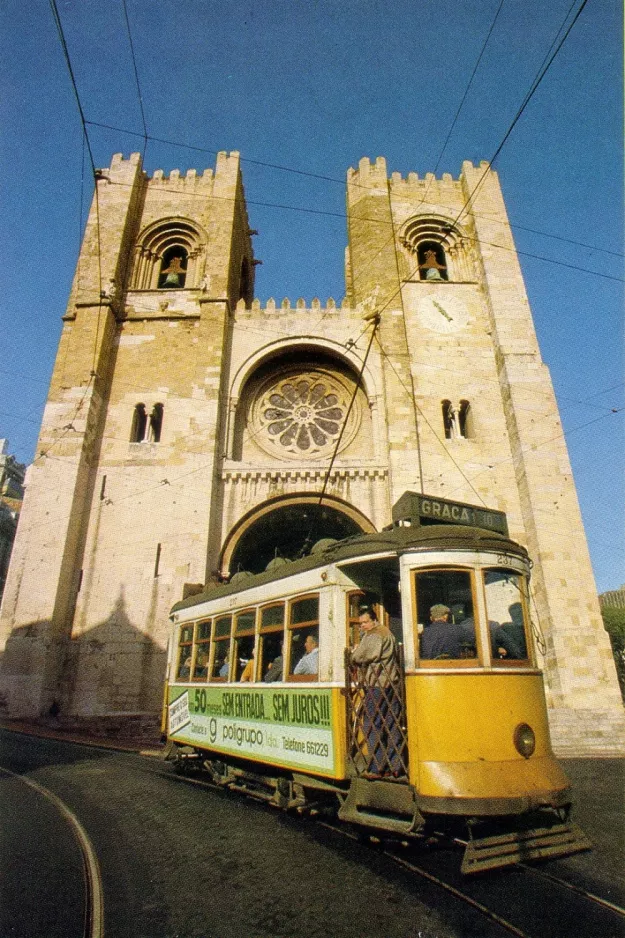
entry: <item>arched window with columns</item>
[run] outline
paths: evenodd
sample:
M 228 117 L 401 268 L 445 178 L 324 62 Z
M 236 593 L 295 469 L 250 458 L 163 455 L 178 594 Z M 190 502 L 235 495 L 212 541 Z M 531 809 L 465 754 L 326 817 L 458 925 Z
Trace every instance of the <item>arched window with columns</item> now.
M 158 403 L 154 404 L 149 414 L 144 403 L 138 403 L 134 408 L 131 427 L 130 442 L 135 443 L 159 443 L 161 439 L 162 428 L 164 412 L 164 407 L 162 403 Z
M 474 432 L 473 419 L 470 402 L 466 400 L 461 400 L 457 406 L 450 400 L 446 399 L 441 402 L 444 431 L 446 439 L 468 439 L 474 437 Z
M 410 274 L 409 280 L 425 280 L 429 282 L 440 282 L 453 281 L 458 282 L 475 281 L 475 275 L 471 256 L 469 239 L 454 221 L 441 216 L 427 215 L 420 215 L 407 220 L 398 233 L 399 240 L 407 255 L 406 259 Z
M 134 265 L 131 281 L 131 290 L 166 290 L 198 288 L 202 280 L 206 246 L 206 235 L 196 224 L 187 219 L 170 218 L 161 220 L 147 228 L 140 236 L 136 244 Z

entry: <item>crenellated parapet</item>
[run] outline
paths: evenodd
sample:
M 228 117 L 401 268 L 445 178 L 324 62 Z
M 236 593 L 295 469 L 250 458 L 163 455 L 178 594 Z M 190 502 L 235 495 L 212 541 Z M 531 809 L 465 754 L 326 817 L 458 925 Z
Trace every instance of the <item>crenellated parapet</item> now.
M 357 312 L 351 305 L 347 297 L 343 298 L 339 305 L 331 296 L 323 306 L 318 298 L 313 298 L 309 307 L 303 298 L 298 298 L 294 305 L 289 298 L 285 298 L 277 305 L 275 298 L 269 298 L 263 307 L 258 297 L 252 301 L 251 306 L 246 306 L 244 299 L 239 300 L 236 307 L 236 315 L 262 315 L 279 316 L 308 313 L 321 316 L 336 315 L 342 312 Z
M 237 180 L 240 166 L 240 155 L 238 151 L 227 152 L 221 150 L 217 155 L 215 169 L 207 168 L 200 175 L 194 168 L 188 169 L 184 175 L 177 169 L 171 170 L 167 176 L 162 169 L 158 169 L 147 179 L 149 188 L 173 190 L 183 193 L 190 191 L 211 189 L 214 185 L 223 182 L 231 182 Z M 131 156 L 138 156 L 138 153 Z
M 347 177 L 348 190 L 350 186 L 355 187 L 374 188 L 382 186 L 386 187 L 387 181 L 388 180 L 386 159 L 378 156 L 373 164 L 368 157 L 363 157 L 359 162 L 358 169 L 348 168 Z
M 477 167 L 470 161 L 464 161 L 462 165 L 462 174 L 458 179 L 454 179 L 451 173 L 446 172 L 437 178 L 431 171 L 422 176 L 415 172 L 410 172 L 405 176 L 396 171 L 392 172 L 389 179 L 387 172 L 387 165 L 385 157 L 377 157 L 373 162 L 367 157 L 363 157 L 359 162 L 357 170 L 350 166 L 347 172 L 347 180 L 348 186 L 359 186 L 367 188 L 378 186 L 389 181 L 392 187 L 397 188 L 405 187 L 416 188 L 435 185 L 450 186 L 460 184 L 463 175 L 470 174 L 477 170 L 483 172 L 489 168 L 489 161 L 480 161 Z
M 207 168 L 200 176 L 195 169 L 188 169 L 185 175 L 181 175 L 179 170 L 172 170 L 167 176 L 162 169 L 156 169 L 148 182 L 155 188 L 162 186 L 175 187 L 180 189 L 195 188 L 199 186 L 208 186 L 212 185 L 214 172 L 211 168 Z

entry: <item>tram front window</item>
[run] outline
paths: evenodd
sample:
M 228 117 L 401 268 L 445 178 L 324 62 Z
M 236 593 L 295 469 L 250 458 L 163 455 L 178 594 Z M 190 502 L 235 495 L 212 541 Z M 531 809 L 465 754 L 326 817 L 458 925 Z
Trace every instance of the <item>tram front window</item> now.
M 524 583 L 524 578 L 515 572 L 505 569 L 493 569 L 484 571 L 484 584 L 491 642 L 491 649 L 494 663 L 526 661 L 528 657 L 527 624 Z
M 441 661 L 465 659 L 474 660 L 478 658 L 478 642 L 476 637 L 471 572 L 464 570 L 444 570 L 438 569 L 415 573 L 415 584 L 420 660 L 425 661 Z

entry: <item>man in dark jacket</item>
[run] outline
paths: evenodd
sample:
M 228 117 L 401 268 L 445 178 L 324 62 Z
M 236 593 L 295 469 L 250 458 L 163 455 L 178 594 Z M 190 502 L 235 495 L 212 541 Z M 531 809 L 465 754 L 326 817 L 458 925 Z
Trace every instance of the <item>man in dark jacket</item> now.
M 457 659 L 461 656 L 463 637 L 463 633 L 460 625 L 449 622 L 450 611 L 449 607 L 443 604 L 436 604 L 431 607 L 430 612 L 431 623 L 424 630 L 421 636 L 420 649 L 420 658 L 428 660 L 443 658 Z

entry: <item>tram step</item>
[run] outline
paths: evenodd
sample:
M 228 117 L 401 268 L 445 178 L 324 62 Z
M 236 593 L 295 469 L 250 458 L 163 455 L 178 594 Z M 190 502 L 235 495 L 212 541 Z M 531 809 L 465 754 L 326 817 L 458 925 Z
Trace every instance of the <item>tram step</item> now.
M 338 815 L 341 820 L 377 829 L 405 835 L 415 834 L 423 825 L 423 820 L 417 808 L 412 787 L 381 781 L 369 781 L 361 779 L 353 779 L 346 799 L 339 809 Z
M 592 848 L 591 842 L 579 827 L 571 822 L 546 828 L 538 828 L 501 835 L 472 840 L 467 844 L 461 868 L 462 874 L 470 874 L 532 860 L 565 856 Z

